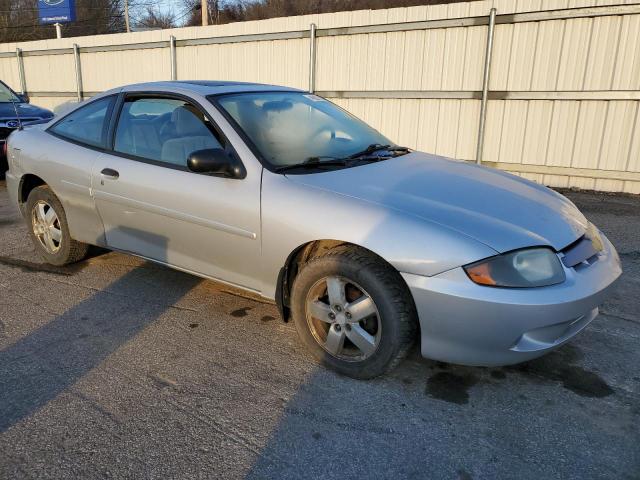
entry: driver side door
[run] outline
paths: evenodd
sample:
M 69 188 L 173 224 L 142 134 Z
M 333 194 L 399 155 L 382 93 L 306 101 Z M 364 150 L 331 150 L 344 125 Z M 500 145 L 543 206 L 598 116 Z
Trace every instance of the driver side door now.
M 239 179 L 191 172 L 187 167 L 187 158 L 194 151 L 211 148 L 220 148 L 240 160 L 235 150 L 208 112 L 193 100 L 182 96 L 166 94 L 143 94 L 127 93 L 120 101 L 116 111 L 117 118 L 111 132 L 111 151 L 102 155 L 93 165 L 92 189 L 96 205 L 104 224 L 107 245 L 112 248 L 133 253 L 196 274 L 217 279 L 255 291 L 259 291 L 258 272 L 260 249 L 260 171 L 249 169 L 245 178 Z

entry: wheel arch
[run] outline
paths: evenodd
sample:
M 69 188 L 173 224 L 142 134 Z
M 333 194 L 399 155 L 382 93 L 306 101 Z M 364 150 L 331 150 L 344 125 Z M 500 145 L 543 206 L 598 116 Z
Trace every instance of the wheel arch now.
M 26 174 L 21 177 L 18 191 L 19 195 L 18 198 L 20 203 L 26 203 L 29 194 L 34 188 L 48 184 L 42 178 L 34 174 Z
M 326 252 L 339 246 L 346 245 L 356 247 L 367 252 L 397 271 L 397 269 L 379 254 L 361 245 L 348 241 L 332 239 L 318 239 L 303 243 L 291 251 L 279 272 L 276 285 L 275 300 L 279 311 L 284 321 L 288 322 L 290 318 L 290 291 L 301 266 L 314 258 L 320 257 Z
M 47 182 L 40 177 L 34 174 L 29 173 L 22 176 L 19 183 L 18 190 L 18 202 L 21 209 L 23 208 L 24 204 L 26 204 L 28 197 L 32 190 L 40 186 L 44 185 L 48 185 Z

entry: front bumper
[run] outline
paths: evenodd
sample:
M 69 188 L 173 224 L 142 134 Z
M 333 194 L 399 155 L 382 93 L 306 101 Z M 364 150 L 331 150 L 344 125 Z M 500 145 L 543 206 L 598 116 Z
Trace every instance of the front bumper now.
M 458 364 L 482 366 L 508 365 L 536 358 L 560 346 L 586 327 L 598 315 L 598 307 L 610 294 L 622 271 L 619 258 L 612 244 L 602 235 L 604 248 L 590 265 L 580 265 L 575 268 L 565 268 L 566 281 L 561 284 L 548 287 L 521 289 L 497 288 L 477 285 L 470 280 L 462 268 L 457 268 L 432 277 L 402 273 L 411 291 L 418 311 L 421 335 L 421 352 L 424 357 Z

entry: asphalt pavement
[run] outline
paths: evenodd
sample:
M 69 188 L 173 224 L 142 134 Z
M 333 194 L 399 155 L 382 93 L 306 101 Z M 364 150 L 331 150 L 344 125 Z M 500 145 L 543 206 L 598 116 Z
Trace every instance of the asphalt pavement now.
M 65 268 L 46 267 L 35 254 L 22 219 L 9 203 L 4 182 L 0 182 L 0 479 L 37 478 L 309 478 L 338 479 L 380 478 L 453 479 L 640 479 L 640 197 L 568 192 L 568 196 L 608 235 L 620 253 L 625 271 L 617 293 L 603 306 L 601 315 L 579 336 L 549 356 L 509 368 L 467 368 L 423 360 L 416 351 L 390 375 L 371 381 L 357 381 L 339 376 L 315 364 L 300 346 L 293 325 L 281 322 L 275 305 L 240 291 L 121 254 L 96 249 L 88 260 Z

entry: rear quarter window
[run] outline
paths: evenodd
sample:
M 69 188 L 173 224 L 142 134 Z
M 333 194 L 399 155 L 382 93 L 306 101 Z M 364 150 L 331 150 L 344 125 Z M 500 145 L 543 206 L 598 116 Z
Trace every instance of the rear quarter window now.
M 98 147 L 104 147 L 106 137 L 108 113 L 112 107 L 115 97 L 106 97 L 89 103 L 77 109 L 52 126 L 49 130 L 59 136 L 77 142 L 91 146 Z

